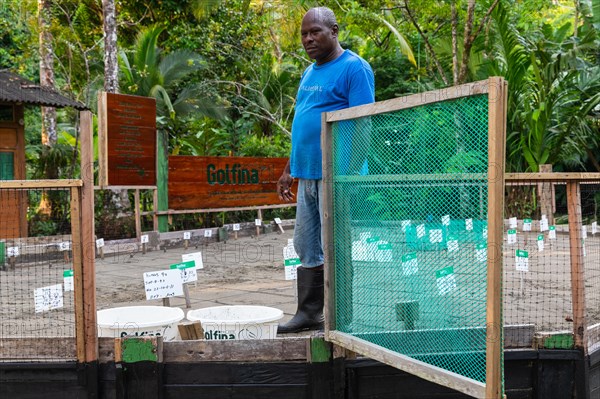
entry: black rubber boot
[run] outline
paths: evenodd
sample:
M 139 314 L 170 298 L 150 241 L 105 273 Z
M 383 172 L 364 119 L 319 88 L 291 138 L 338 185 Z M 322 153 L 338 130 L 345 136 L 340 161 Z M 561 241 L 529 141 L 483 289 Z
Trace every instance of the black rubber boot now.
M 278 326 L 277 333 L 294 333 L 307 330 L 323 328 L 324 284 L 324 272 L 322 267 L 316 268 L 305 268 L 301 266 L 297 268 L 298 307 L 296 313 L 291 320 L 284 324 Z

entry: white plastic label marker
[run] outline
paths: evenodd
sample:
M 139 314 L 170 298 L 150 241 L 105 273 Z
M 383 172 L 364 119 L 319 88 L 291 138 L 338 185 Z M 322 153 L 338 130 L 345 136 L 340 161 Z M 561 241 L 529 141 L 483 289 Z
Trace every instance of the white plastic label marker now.
M 197 281 L 197 276 L 196 269 L 194 260 L 170 265 L 170 269 L 176 269 L 180 270 L 182 283 L 185 283 Z
M 587 226 L 583 225 L 582 227 L 581 234 L 583 239 L 586 239 L 587 237 Z
M 418 253 L 414 252 L 413 253 L 409 253 L 402 256 L 402 272 L 405 276 L 414 274 L 418 272 L 418 265 L 417 254 Z
M 530 219 L 524 219 L 523 222 L 523 231 L 531 231 L 532 224 L 532 220 Z
M 145 291 L 147 300 L 175 297 L 183 295 L 183 286 L 181 277 L 181 273 L 179 269 L 169 269 L 171 270 L 166 270 L 151 272 L 147 272 L 143 274 Z
M 515 229 L 509 229 L 507 232 L 507 243 L 510 244 L 514 244 L 517 242 L 517 238 L 516 231 Z
M 279 225 L 280 223 L 281 225 L 281 219 L 277 217 L 275 218 L 274 219 L 275 223 Z
M 516 262 L 516 269 L 517 271 L 521 271 L 528 272 L 528 252 L 523 250 L 516 250 L 515 254 Z
M 431 243 L 438 243 L 442 242 L 443 237 L 442 230 L 440 229 L 433 229 L 429 231 L 429 238 Z
M 482 230 L 482 237 L 483 239 L 487 239 L 488 237 L 488 231 L 487 227 Z
M 187 254 L 182 254 L 182 262 L 185 262 L 194 261 L 195 266 L 197 270 L 202 269 L 203 269 L 203 263 L 202 252 L 197 252 L 193 253 Z
M 101 238 L 96 240 L 96 246 L 97 248 L 101 248 L 105 246 L 105 243 L 103 238 Z
M 74 274 L 73 270 L 64 270 L 63 273 L 63 278 L 64 290 L 65 292 L 70 291 L 74 291 Z
M 392 245 L 384 241 L 381 241 L 377 246 L 377 250 L 375 254 L 375 260 L 378 262 L 392 262 L 393 260 L 393 256 Z
M 423 224 L 421 224 L 417 226 L 417 238 L 421 238 L 425 236 L 425 225 Z
M 509 218 L 509 228 L 512 229 L 516 229 L 517 227 L 517 219 L 516 217 L 513 217 Z
M 445 295 L 455 290 L 457 286 L 453 268 L 451 265 L 447 267 L 442 269 L 435 272 L 436 279 L 438 291 L 440 295 Z
M 364 242 L 360 240 L 358 241 L 353 241 L 352 244 L 352 250 L 351 257 L 353 261 L 366 261 L 367 259 L 367 248 Z
M 472 231 L 473 229 L 473 221 L 470 217 L 469 219 L 465 219 L 465 229 L 468 231 Z
M 454 236 L 450 236 L 448 237 L 447 246 L 448 252 L 453 252 L 458 251 L 459 247 L 458 242 Z
M 183 239 L 185 240 L 189 240 L 191 237 L 191 232 L 184 232 L 183 235 Z
M 62 284 L 55 284 L 57 285 L 48 286 L 34 289 L 34 295 L 35 313 L 39 313 L 63 307 L 63 293 Z
M 377 248 L 380 241 L 380 238 L 377 236 L 372 236 L 374 237 L 367 238 L 365 248 L 366 253 L 365 256 L 365 261 L 374 261 L 376 260 L 377 252 Z
M 233 231 L 240 231 L 240 224 L 238 223 L 234 224 L 233 225 Z
M 538 252 L 540 252 L 544 251 L 544 236 L 542 235 L 538 235 L 537 240 Z
M 17 246 L 13 247 L 7 247 L 7 256 L 10 257 L 16 257 L 20 255 L 20 251 L 19 247 L 15 247 Z
M 255 225 L 257 226 L 261 226 L 262 222 L 261 219 L 257 219 L 259 218 L 255 219 Z
M 371 232 L 362 232 L 359 235 L 359 237 L 360 241 L 365 242 L 366 242 L 367 239 L 371 238 L 372 234 Z
M 63 242 L 59 243 L 59 250 L 62 251 L 67 251 L 71 249 L 71 243 L 69 242 Z
M 409 220 L 402 220 L 401 223 L 401 227 L 403 232 L 405 233 L 407 228 L 411 225 L 411 221 Z
M 142 235 L 141 238 L 141 242 L 142 244 L 150 242 L 149 241 L 149 236 L 147 235 Z
M 592 222 L 591 227 L 591 234 L 593 235 L 597 234 L 598 231 L 597 226 L 597 222 Z
M 208 238 L 212 237 L 212 230 L 208 229 L 207 229 L 205 230 L 204 231 L 204 237 Z
M 486 262 L 487 260 L 487 248 L 486 244 L 477 244 L 475 252 L 477 261 L 482 262 Z
M 540 221 L 540 232 L 542 232 L 547 231 L 549 227 L 548 222 L 548 220 L 544 218 L 543 217 Z
M 283 247 L 284 268 L 285 274 L 285 280 L 297 280 L 297 267 L 302 265 L 301 264 L 300 260 L 294 248 L 293 243 L 288 242 L 287 246 Z
M 442 216 L 441 220 L 443 225 L 448 226 L 450 225 L 450 215 L 444 215 L 446 216 Z
M 549 234 L 548 232 L 549 239 L 556 239 L 556 230 L 555 226 L 549 226 Z

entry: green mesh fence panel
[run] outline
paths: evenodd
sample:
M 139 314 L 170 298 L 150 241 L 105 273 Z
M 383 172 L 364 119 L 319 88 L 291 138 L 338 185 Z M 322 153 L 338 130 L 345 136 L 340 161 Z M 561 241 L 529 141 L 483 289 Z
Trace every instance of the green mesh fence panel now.
M 404 355 L 484 383 L 486 374 L 486 330 L 488 115 L 488 94 L 446 101 L 332 124 L 333 149 L 333 250 L 335 261 L 335 329 Z

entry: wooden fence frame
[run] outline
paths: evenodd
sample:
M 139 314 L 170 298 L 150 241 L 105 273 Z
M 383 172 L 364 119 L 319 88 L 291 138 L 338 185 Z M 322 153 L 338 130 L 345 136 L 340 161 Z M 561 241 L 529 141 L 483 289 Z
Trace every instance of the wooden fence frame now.
M 506 132 L 507 82 L 502 78 L 492 77 L 487 80 L 350 108 L 322 114 L 322 124 L 321 145 L 323 149 L 324 208 L 324 246 L 326 262 L 325 275 L 326 296 L 325 301 L 325 336 L 327 340 L 353 351 L 367 356 L 430 381 L 444 385 L 471 396 L 479 398 L 502 399 L 502 347 L 501 289 L 502 279 L 502 257 L 495 256 L 502 252 L 505 142 Z M 486 317 L 487 329 L 486 356 L 486 383 L 484 384 L 449 371 L 441 369 L 336 330 L 335 309 L 336 298 L 333 290 L 335 279 L 333 244 L 333 187 L 332 126 L 333 122 L 353 119 L 406 109 L 433 103 L 482 94 L 488 94 L 488 172 L 487 176 L 488 186 L 488 243 L 487 276 L 487 302 Z M 435 176 L 429 176 L 432 180 L 437 180 Z

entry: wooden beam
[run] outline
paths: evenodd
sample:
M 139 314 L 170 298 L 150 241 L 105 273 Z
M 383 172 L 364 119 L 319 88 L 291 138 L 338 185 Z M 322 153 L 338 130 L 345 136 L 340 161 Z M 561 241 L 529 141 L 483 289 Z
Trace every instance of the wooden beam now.
M 20 180 L 0 181 L 0 189 L 37 189 L 46 188 L 50 189 L 55 188 L 60 188 L 81 187 L 83 184 L 81 179 L 62 179 L 58 180 Z
M 94 211 L 93 132 L 92 112 L 88 111 L 80 111 L 81 171 L 83 183 L 81 190 L 81 240 L 83 244 L 82 249 L 82 274 L 84 319 L 85 353 L 85 361 L 89 363 L 98 360 L 98 340 L 96 311 L 95 252 Z
M 0 360 L 5 361 L 29 361 L 33 360 L 37 362 L 53 360 L 64 362 L 73 359 L 77 359 L 76 344 L 76 339 L 72 337 L 42 337 L 26 338 L 21 337 L 17 338 L 0 338 Z
M 489 80 L 484 80 L 446 88 L 397 98 L 388 100 L 327 113 L 327 122 L 331 122 L 352 119 L 379 114 L 391 112 L 443 101 L 456 99 L 469 96 L 488 93 Z
M 369 175 L 343 175 L 335 177 L 335 183 L 377 183 L 379 184 L 390 183 L 420 182 L 418 183 L 429 182 L 455 182 L 479 180 L 486 180 L 489 176 L 484 173 L 454 173 L 450 174 L 419 174 Z
M 134 192 L 134 218 L 136 237 L 139 240 L 141 236 L 141 226 L 140 205 L 140 193 L 138 189 L 137 188 Z
M 485 384 L 473 380 L 457 374 L 392 351 L 382 347 L 341 332 L 335 331 L 329 331 L 329 340 L 350 350 L 364 355 L 370 358 L 389 365 L 424 379 L 450 388 L 476 398 L 486 398 L 485 393 Z
M 108 113 L 107 106 L 107 93 L 103 91 L 98 91 L 98 113 L 97 117 L 98 127 L 98 183 L 100 187 L 108 186 L 108 124 L 107 117 Z
M 145 215 L 155 214 L 158 215 L 174 215 L 179 214 L 202 213 L 213 213 L 235 211 L 243 211 L 247 210 L 254 211 L 260 209 L 275 209 L 282 208 L 295 207 L 297 203 L 290 203 L 288 204 L 280 204 L 257 206 L 236 207 L 218 208 L 188 209 L 190 210 L 174 210 L 151 212 L 143 212 L 140 214 Z
M 573 324 L 574 344 L 576 349 L 583 350 L 584 354 L 587 354 L 587 326 L 585 314 L 585 280 L 582 236 L 581 232 L 582 226 L 581 200 L 580 193 L 580 184 L 577 182 L 569 181 L 567 184 L 567 196 L 569 235 L 570 249 L 571 279 L 571 286 L 573 313 Z
M 322 157 L 323 209 L 323 215 L 322 236 L 324 241 L 322 244 L 324 252 L 324 313 L 325 321 L 324 325 L 325 337 L 327 338 L 330 331 L 336 329 L 335 300 L 335 256 L 333 230 L 334 215 L 333 208 L 333 167 L 332 144 L 332 124 L 327 122 L 328 114 L 323 112 L 322 117 L 321 139 Z
M 153 190 L 157 188 L 156 186 L 150 185 L 145 186 L 145 185 L 134 186 L 126 185 L 128 186 L 122 185 L 111 185 L 109 186 L 94 186 L 95 191 L 96 190 L 104 190 L 108 189 L 113 190 L 131 190 L 135 189 L 144 190 Z
M 600 181 L 600 173 L 505 173 L 505 181 L 509 182 L 518 181 L 529 181 L 533 182 L 542 181 L 553 181 L 557 182 L 573 180 L 578 181 Z
M 83 259 L 82 250 L 83 244 L 81 234 L 81 197 L 79 188 L 73 187 L 70 194 L 70 201 L 72 240 L 74 284 L 75 329 L 77 361 L 84 364 L 86 358 L 85 351 L 84 308 L 83 271 Z
M 488 206 L 487 272 L 486 338 L 486 374 L 485 397 L 489 399 L 502 399 L 502 334 L 503 330 L 502 311 L 502 260 L 504 193 L 504 171 L 506 123 L 507 85 L 505 79 L 495 77 L 489 79 L 488 116 Z

